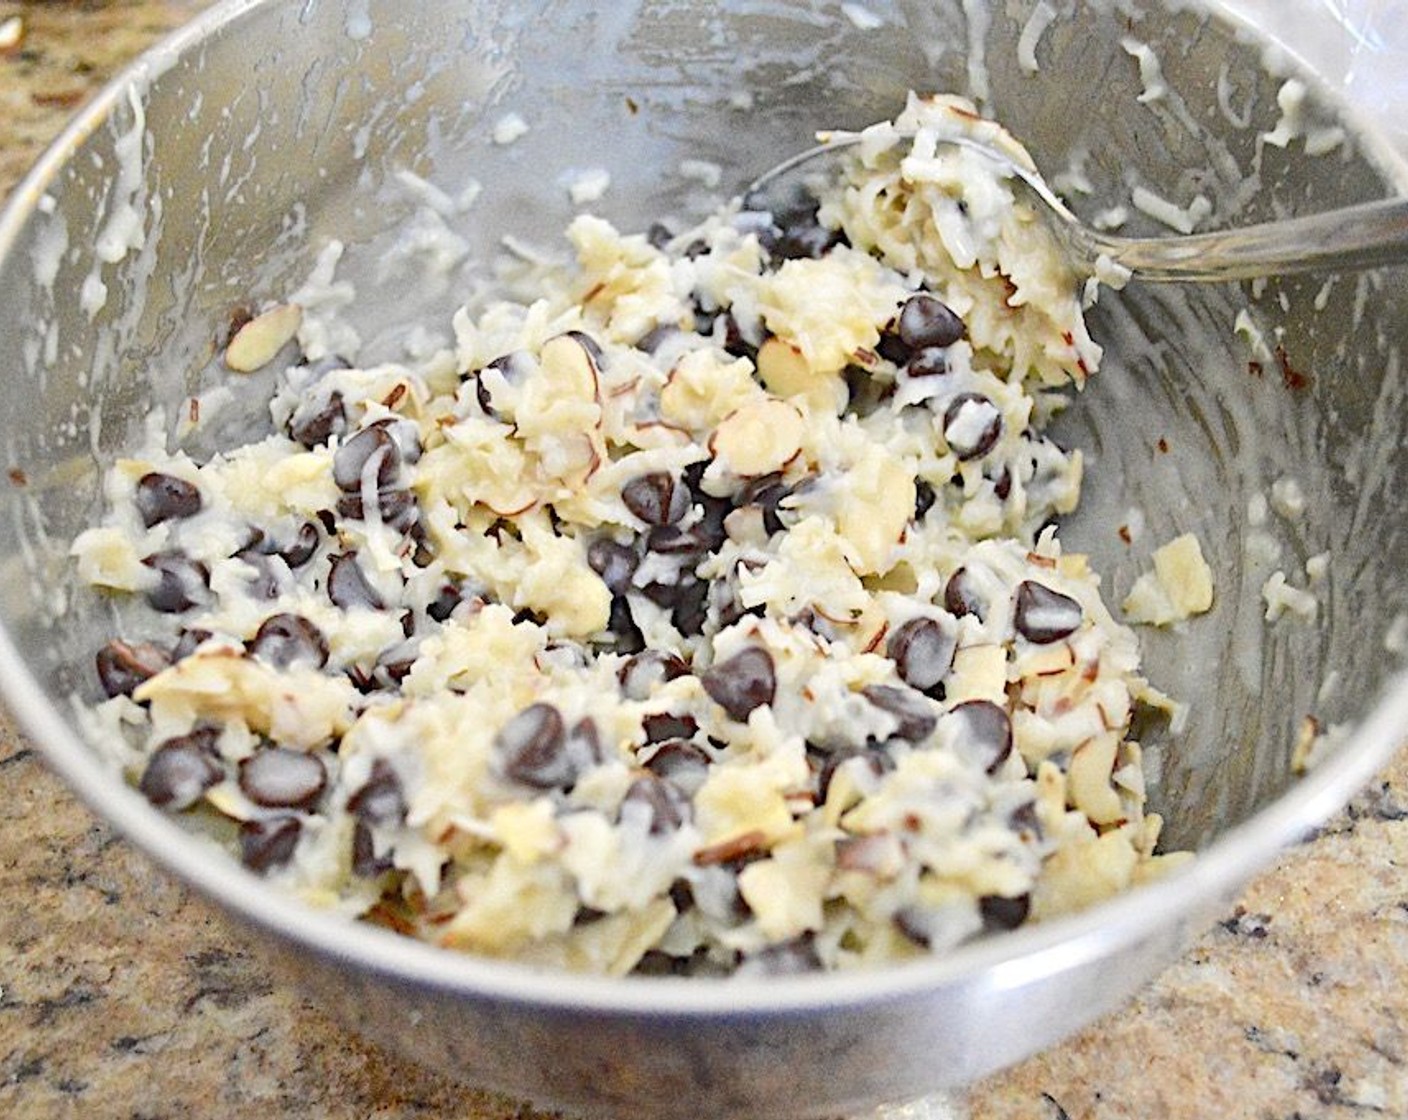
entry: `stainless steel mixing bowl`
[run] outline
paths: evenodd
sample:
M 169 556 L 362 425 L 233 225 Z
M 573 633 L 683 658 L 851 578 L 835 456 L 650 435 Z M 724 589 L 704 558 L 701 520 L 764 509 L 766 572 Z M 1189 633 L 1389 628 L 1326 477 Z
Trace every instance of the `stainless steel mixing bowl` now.
M 705 204 L 680 160 L 715 161 L 735 188 L 827 126 L 855 127 L 894 113 L 908 88 L 968 91 L 1013 128 L 1086 216 L 1107 213 L 1141 187 L 1183 208 L 1201 194 L 1213 206 L 1204 227 L 1367 199 L 1408 183 L 1408 171 L 1311 80 L 1299 112 L 1286 110 L 1285 61 L 1243 30 L 1184 2 L 1140 12 L 1132 3 L 961 3 L 944 0 L 872 0 L 862 8 L 812 0 L 554 2 L 235 0 L 197 21 L 103 94 L 38 166 L 0 222 L 0 363 L 10 404 L 0 417 L 4 458 L 0 663 L 8 703 L 51 762 L 97 810 L 166 867 L 237 914 L 332 1013 L 417 1059 L 482 1085 L 575 1111 L 630 1116 L 823 1116 L 958 1085 L 1044 1046 L 1118 1004 L 1186 945 L 1273 852 L 1334 811 L 1386 760 L 1408 723 L 1408 688 L 1399 670 L 1408 607 L 1403 272 L 1188 290 L 1134 286 L 1099 303 L 1091 324 L 1110 349 L 1107 365 L 1060 426 L 1089 449 L 1087 503 L 1065 538 L 1092 553 L 1117 601 L 1158 542 L 1197 531 L 1216 573 L 1213 614 L 1148 640 L 1149 676 L 1189 705 L 1184 736 L 1148 730 L 1159 764 L 1152 800 L 1168 816 L 1168 845 L 1198 847 L 1199 860 L 1167 880 L 1069 918 L 970 945 L 939 960 L 858 975 L 722 982 L 614 981 L 553 975 L 457 956 L 311 911 L 275 893 L 126 790 L 76 731 L 73 696 L 93 696 L 92 653 L 114 626 L 109 608 L 74 589 L 65 547 L 97 510 L 101 467 L 137 439 L 146 414 L 222 377 L 210 358 L 234 308 L 296 289 L 332 237 L 347 245 L 338 274 L 355 281 L 364 359 L 434 341 L 396 328 L 418 320 L 441 332 L 505 234 L 546 246 L 571 212 L 562 174 L 601 166 L 612 179 L 598 210 L 628 229 Z M 1315 620 L 1264 620 L 1261 587 L 1275 569 L 1300 586 L 1327 552 Z M 1294 772 L 1295 743 L 1312 726 L 1331 732 L 1309 774 Z M 222 439 L 260 415 L 258 378 L 246 382 Z M 442 225 L 438 265 L 410 250 L 404 230 Z M 494 124 L 515 111 L 530 128 L 516 144 L 493 144 Z M 1128 227 L 1155 227 L 1135 208 Z

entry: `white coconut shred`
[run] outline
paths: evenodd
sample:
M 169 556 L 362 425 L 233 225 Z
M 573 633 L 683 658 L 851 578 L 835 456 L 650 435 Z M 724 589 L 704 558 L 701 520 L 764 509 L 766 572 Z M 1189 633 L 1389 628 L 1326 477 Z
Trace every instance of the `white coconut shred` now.
M 897 122 L 875 126 L 815 210 L 781 216 L 728 210 L 670 239 L 625 235 L 591 215 L 571 222 L 572 267 L 539 269 L 539 294 L 454 317 L 454 349 L 366 369 L 336 358 L 311 306 L 254 317 L 235 365 L 299 332 L 271 410 L 275 433 L 203 460 L 153 443 L 109 471 L 106 516 L 73 545 L 81 579 L 137 609 L 96 658 L 105 694 L 87 721 L 151 802 L 226 841 L 245 865 L 308 899 L 453 948 L 575 970 L 703 974 L 853 967 L 943 951 L 967 939 L 1088 904 L 1160 873 L 1181 857 L 1155 854 L 1161 821 L 1146 809 L 1136 709 L 1175 710 L 1140 674 L 1136 636 L 1109 613 L 1085 557 L 1065 551 L 1049 522 L 1077 505 L 1083 459 L 1043 434 L 1045 422 L 1099 365 L 1074 282 L 1049 235 L 990 162 L 935 140 L 956 132 L 1017 144 L 958 98 L 914 96 Z

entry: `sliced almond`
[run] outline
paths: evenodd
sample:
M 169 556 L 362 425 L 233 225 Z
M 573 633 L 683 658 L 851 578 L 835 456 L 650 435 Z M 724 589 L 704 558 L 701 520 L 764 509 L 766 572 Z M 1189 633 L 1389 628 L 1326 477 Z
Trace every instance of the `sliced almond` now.
M 840 412 L 845 406 L 848 396 L 844 378 L 835 371 L 816 371 L 799 348 L 777 336 L 770 336 L 760 347 L 756 362 L 758 375 L 768 390 L 778 397 L 803 400 L 813 410 L 821 412 Z
M 859 575 L 883 574 L 892 566 L 895 551 L 915 510 L 916 490 L 914 478 L 897 459 L 881 452 L 864 457 L 848 474 L 836 517 L 838 531 L 849 543 L 853 565 Z
M 282 348 L 294 338 L 302 322 L 303 309 L 298 304 L 290 303 L 275 306 L 243 324 L 232 337 L 225 354 L 225 363 L 231 370 L 244 373 L 257 371 L 270 362 Z
M 1068 772 L 1068 796 L 1072 805 L 1098 826 L 1118 822 L 1124 815 L 1119 796 L 1112 786 L 1111 779 L 1119 741 L 1115 734 L 1106 734 L 1087 739 L 1074 749 Z
M 962 647 L 956 651 L 951 672 L 945 684 L 947 700 L 955 704 L 962 701 L 980 699 L 1003 705 L 1006 698 L 1007 659 L 1004 647 L 995 643 Z
M 710 451 L 729 470 L 740 477 L 755 477 L 780 470 L 800 453 L 805 428 L 803 417 L 796 407 L 784 401 L 767 398 L 743 406 L 726 416 L 716 429 L 710 441 Z
M 817 378 L 801 349 L 777 336 L 769 336 L 759 348 L 756 361 L 757 372 L 764 385 L 777 396 L 786 397 L 805 393 Z
M 544 344 L 539 354 L 540 372 L 554 392 L 565 394 L 581 399 L 595 399 L 598 393 L 599 379 L 594 360 L 584 344 L 571 333 L 554 336 Z

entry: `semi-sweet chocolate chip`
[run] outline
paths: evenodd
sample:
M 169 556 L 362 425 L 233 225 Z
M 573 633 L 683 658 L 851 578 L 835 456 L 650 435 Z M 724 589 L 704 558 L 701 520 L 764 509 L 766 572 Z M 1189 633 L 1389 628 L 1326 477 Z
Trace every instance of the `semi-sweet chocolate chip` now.
M 887 641 L 886 652 L 895 663 L 900 678 L 911 687 L 927 693 L 941 682 L 951 668 L 957 645 L 957 636 L 950 627 L 933 618 L 915 618 L 906 622 L 891 633 Z
M 162 613 L 183 613 L 204 600 L 209 587 L 210 573 L 206 564 L 191 558 L 179 550 L 157 552 L 142 559 L 142 564 L 154 570 L 158 575 L 157 583 L 146 591 L 146 600 L 153 609 Z
M 945 409 L 943 420 L 944 437 L 950 448 L 960 461 L 967 461 L 983 457 L 995 447 L 1003 431 L 1002 414 L 994 402 L 981 394 L 969 392 L 958 394 L 951 399 Z
M 981 622 L 985 621 L 988 607 L 987 597 L 981 592 L 974 577 L 966 567 L 960 567 L 952 573 L 945 586 L 944 597 L 944 607 L 947 612 L 957 618 L 971 615 Z
M 288 419 L 287 428 L 290 438 L 308 449 L 327 445 L 333 437 L 343 435 L 347 428 L 347 417 L 342 393 L 335 391 L 322 395 L 316 395 L 301 402 Z
M 1014 620 L 1015 629 L 1026 639 L 1036 644 L 1049 644 L 1064 639 L 1078 629 L 1083 619 L 1083 610 L 1077 601 L 1038 582 L 1027 579 L 1017 587 Z
M 240 840 L 242 863 L 252 870 L 263 872 L 285 865 L 292 858 L 301 835 L 302 827 L 298 818 L 290 815 L 279 815 L 274 817 L 253 819 L 243 823 L 240 830 Z
M 350 795 L 347 802 L 347 810 L 366 825 L 395 825 L 404 821 L 407 811 L 407 805 L 401 781 L 393 768 L 384 760 L 378 759 L 373 765 L 369 776 L 365 783 Z
M 552 705 L 539 702 L 526 707 L 506 723 L 495 736 L 494 746 L 504 774 L 512 780 L 537 789 L 569 789 L 577 777 L 571 754 L 567 750 L 566 729 L 560 711 Z
M 932 348 L 945 348 L 960 340 L 965 335 L 965 327 L 960 317 L 939 299 L 931 295 L 920 293 L 909 298 L 902 307 L 897 321 L 897 333 L 902 341 L 913 350 Z
M 642 701 L 647 699 L 653 690 L 660 685 L 688 674 L 689 666 L 676 654 L 654 649 L 646 649 L 632 656 L 621 665 L 617 673 L 623 695 L 629 700 Z
M 725 709 L 732 719 L 743 722 L 756 707 L 771 704 L 775 696 L 776 684 L 774 663 L 770 654 L 762 648 L 750 647 L 708 669 L 700 678 L 707 694 Z
M 377 424 L 360 430 L 339 447 L 333 458 L 333 479 L 339 489 L 350 492 L 362 490 L 364 477 L 368 472 L 372 472 L 377 490 L 388 485 L 394 476 L 400 460 L 400 454 L 397 445 L 384 424 Z
M 361 607 L 375 609 L 384 609 L 384 603 L 380 595 L 371 585 L 357 562 L 356 555 L 352 553 L 331 556 L 327 585 L 328 596 L 334 604 L 345 609 Z
M 152 642 L 128 642 L 118 639 L 110 639 L 97 653 L 95 659 L 96 669 L 100 684 L 108 697 L 130 696 L 136 687 L 172 664 L 172 656 Z
M 957 705 L 946 714 L 945 719 L 956 723 L 955 737 L 962 751 L 979 761 L 989 774 L 995 773 L 1012 751 L 1013 735 L 1010 717 L 1004 709 L 989 701 L 979 699 L 966 701 Z
M 645 773 L 633 781 L 623 799 L 622 811 L 624 816 L 628 805 L 644 806 L 649 814 L 649 832 L 653 834 L 667 833 L 676 830 L 692 818 L 692 805 L 687 796 L 671 782 L 652 773 Z
M 661 526 L 676 523 L 688 512 L 690 500 L 688 488 L 671 475 L 664 472 L 653 472 L 629 480 L 622 488 L 622 500 L 631 513 L 650 526 Z
M 587 547 L 587 563 L 601 578 L 613 595 L 624 595 L 630 588 L 632 579 L 640 561 L 634 548 L 606 537 L 601 537 L 592 541 Z
M 913 689 L 888 685 L 877 684 L 866 686 L 861 693 L 874 705 L 894 717 L 896 721 L 895 737 L 914 743 L 921 742 L 931 734 L 937 725 L 938 715 L 929 701 Z
M 188 809 L 224 777 L 224 769 L 217 749 L 218 729 L 201 727 L 186 734 L 165 740 L 151 755 L 139 782 L 139 789 L 154 806 L 176 812 Z
M 202 505 L 200 490 L 191 482 L 160 472 L 148 472 L 138 480 L 134 494 L 134 502 L 145 527 L 150 528 L 167 520 L 189 518 L 200 512 Z
M 311 808 L 321 795 L 327 783 L 327 770 L 317 756 L 281 747 L 267 747 L 240 761 L 238 775 L 239 784 L 244 793 L 258 805 L 275 808 Z
M 983 896 L 979 900 L 979 909 L 985 930 L 994 931 L 1015 929 L 1026 921 L 1030 911 L 1031 899 L 1029 893 L 1012 897 L 994 895 Z

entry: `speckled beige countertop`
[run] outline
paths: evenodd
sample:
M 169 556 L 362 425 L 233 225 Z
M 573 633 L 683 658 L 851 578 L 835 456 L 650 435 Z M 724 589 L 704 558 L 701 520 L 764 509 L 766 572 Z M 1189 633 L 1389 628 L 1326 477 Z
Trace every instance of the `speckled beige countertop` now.
M 458 1086 L 369 1047 L 271 976 L 240 930 L 155 869 L 76 802 L 20 735 L 0 721 L 0 1118 L 191 1120 L 374 1117 L 384 1120 L 533 1120 L 530 1109 Z M 1160 1118 L 1310 1120 L 1408 1116 L 1408 761 L 1401 757 L 1351 808 L 1255 882 L 1233 910 L 1133 1004 L 1061 1046 L 973 1088 L 965 1107 L 974 1120 L 1152 1120 Z M 137 51 L 205 5 L 193 0 L 0 2 L 0 194 L 6 193 L 81 102 Z

